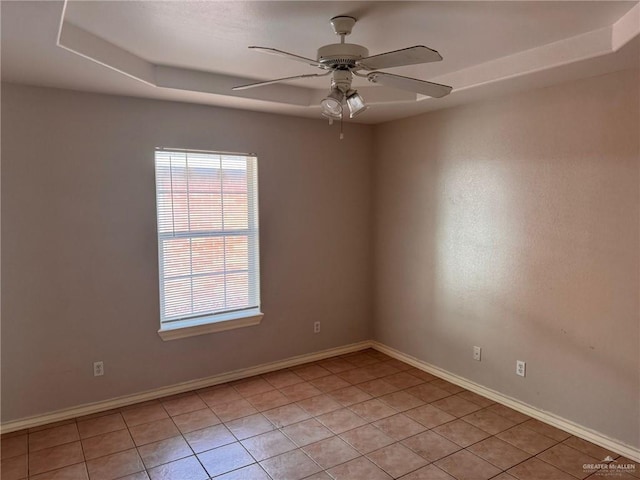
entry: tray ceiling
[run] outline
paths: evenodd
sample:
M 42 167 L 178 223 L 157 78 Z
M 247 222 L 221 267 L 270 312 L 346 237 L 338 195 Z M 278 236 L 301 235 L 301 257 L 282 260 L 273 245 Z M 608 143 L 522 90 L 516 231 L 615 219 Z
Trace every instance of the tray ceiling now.
M 234 93 L 229 87 L 246 82 L 317 72 L 313 67 L 247 50 L 248 45 L 268 46 L 314 58 L 318 47 L 339 41 L 329 26 L 330 17 L 347 13 L 359 19 L 347 41 L 366 46 L 372 55 L 413 45 L 426 45 L 439 51 L 444 58 L 443 62 L 392 69 L 388 72 L 452 85 L 455 91 L 445 99 L 418 98 L 413 94 L 371 84 L 359 79 L 355 83 L 372 107 L 356 121 L 364 123 L 376 123 L 506 93 L 637 66 L 640 55 L 640 5 L 636 2 L 599 1 L 575 2 L 313 2 L 225 2 L 89 1 L 73 2 L 2 2 L 2 79 L 6 81 L 108 93 L 181 101 L 313 117 L 319 117 L 318 103 L 328 90 L 329 78 L 304 80 Z

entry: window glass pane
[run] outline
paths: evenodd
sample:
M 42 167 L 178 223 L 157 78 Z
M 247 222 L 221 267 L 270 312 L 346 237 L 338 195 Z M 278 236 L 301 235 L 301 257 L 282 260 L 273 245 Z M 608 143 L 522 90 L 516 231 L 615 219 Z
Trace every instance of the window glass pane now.
M 193 274 L 211 274 L 215 273 L 219 274 L 224 273 L 225 267 L 224 244 L 224 237 L 216 237 L 194 238 L 192 242 Z M 223 283 L 223 277 L 218 280 Z
M 259 307 L 258 217 L 257 206 L 256 158 L 249 156 L 198 152 L 158 150 L 156 154 L 156 183 L 160 271 L 161 321 L 166 322 L 199 316 Z
M 249 268 L 248 246 L 247 240 L 247 236 L 228 236 L 226 240 L 225 250 L 226 266 L 227 271 L 246 270 Z
M 161 244 L 162 248 L 163 269 L 163 274 L 164 278 L 169 278 L 179 276 L 191 275 L 190 260 L 190 238 L 172 238 L 174 239 L 163 240 Z

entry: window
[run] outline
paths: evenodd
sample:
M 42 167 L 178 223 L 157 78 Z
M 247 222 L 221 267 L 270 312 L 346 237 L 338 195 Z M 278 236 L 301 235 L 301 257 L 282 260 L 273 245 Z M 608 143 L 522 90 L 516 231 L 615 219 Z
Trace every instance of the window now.
M 259 282 L 259 252 L 257 190 L 257 158 L 249 155 L 168 149 L 157 149 L 155 155 L 161 327 L 159 333 L 164 340 L 257 324 L 261 321 Z

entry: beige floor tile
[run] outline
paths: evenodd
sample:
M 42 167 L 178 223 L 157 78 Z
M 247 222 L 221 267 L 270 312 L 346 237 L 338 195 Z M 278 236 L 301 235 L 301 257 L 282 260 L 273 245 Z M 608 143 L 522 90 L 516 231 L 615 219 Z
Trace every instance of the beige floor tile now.
M 282 429 L 283 433 L 299 446 L 301 447 L 329 437 L 333 436 L 333 433 L 323 425 L 315 419 L 312 418 L 286 427 Z
M 373 422 L 397 414 L 398 412 L 387 404 L 378 399 L 374 399 L 347 407 L 367 422 Z
M 345 371 L 337 374 L 339 377 L 350 384 L 355 385 L 373 380 L 377 378 L 377 375 L 373 373 L 369 370 L 364 367 L 359 367 L 354 369 Z
M 549 425 L 534 419 L 530 419 L 521 424 L 526 427 L 536 432 L 551 438 L 559 442 L 568 439 L 571 435 L 571 434 Z
M 330 396 L 344 406 L 348 406 L 365 401 L 373 397 L 356 386 L 352 386 L 330 392 L 329 395 Z
M 539 453 L 556 444 L 556 441 L 550 438 L 537 433 L 520 425 L 518 425 L 510 429 L 497 434 L 498 438 L 507 442 L 522 450 L 534 455 Z
M 215 480 L 272 480 L 259 464 L 253 464 L 248 466 L 241 468 L 220 476 L 216 477 Z M 309 480 L 312 478 L 310 477 L 304 480 Z
M 129 408 L 121 412 L 128 427 L 132 427 L 138 425 L 169 418 L 168 414 L 160 403 L 153 403 L 141 407 Z
M 503 405 L 496 403 L 488 407 L 489 410 L 510 420 L 517 424 L 522 423 L 532 418 L 528 416 Z
M 430 383 L 424 383 L 408 389 L 407 388 L 407 392 L 415 396 L 421 400 L 426 403 L 430 403 L 449 396 L 452 395 L 448 392 Z
M 35 452 L 43 449 L 76 441 L 80 439 L 77 426 L 75 422 L 72 423 L 39 431 L 33 433 L 29 433 L 28 444 L 29 452 Z
M 223 474 L 254 463 L 255 461 L 239 442 L 234 443 L 201 453 L 196 456 L 205 468 L 208 474 L 212 477 Z
M 219 480 L 444 480 L 573 480 L 586 478 L 582 463 L 600 463 L 607 455 L 627 463 L 625 458 L 413 367 L 370 349 L 279 371 L 60 422 L 1 436 L 3 480 L 23 480 L 30 465 L 33 480 L 205 480 L 212 476 Z M 633 477 L 623 474 L 619 480 L 638 480 L 640 472 Z
M 277 390 L 273 390 L 248 397 L 247 399 L 251 405 L 259 411 L 263 411 L 268 410 L 292 403 L 290 399 Z
M 29 474 L 33 475 L 60 468 L 84 461 L 81 444 L 78 440 L 77 442 L 68 443 L 48 448 L 29 454 Z
M 297 449 L 296 445 L 278 430 L 275 430 L 246 439 L 241 442 L 245 449 L 258 461 L 260 461 Z
M 330 375 L 331 375 L 331 372 L 323 367 L 317 364 L 309 364 L 293 368 L 292 371 L 302 378 L 307 381 Z
M 532 455 L 511 445 L 495 437 L 491 437 L 487 439 L 468 447 L 468 450 L 487 461 L 503 470 L 506 470 L 522 462 Z
M 117 480 L 149 480 L 150 478 L 147 472 L 143 471 L 144 472 L 139 472 L 127 475 L 123 477 L 121 477 Z
M 323 394 L 320 390 L 308 382 L 302 382 L 304 383 L 299 383 L 285 387 L 279 390 L 291 401 L 295 402 L 315 396 Z
M 197 391 L 197 393 L 206 404 L 210 407 L 217 405 L 227 404 L 233 402 L 242 398 L 238 392 L 228 385 L 221 385 L 219 386 L 211 387 Z
M 88 460 L 111 454 L 130 449 L 135 447 L 134 443 L 127 429 L 107 433 L 87 438 L 81 441 L 85 459 Z
M 268 382 L 262 378 L 258 377 L 254 377 L 247 380 L 241 380 L 232 384 L 236 391 L 242 396 L 246 398 L 252 396 L 270 391 L 276 388 Z
M 14 456 L 0 460 L 0 472 L 2 475 L 2 479 L 7 480 L 21 480 L 26 478 L 28 473 L 28 458 L 26 454 Z
M 418 369 L 414 367 L 410 367 L 409 369 L 405 370 L 406 371 L 412 375 L 425 381 L 426 382 L 430 382 L 439 378 L 425 371 Z
M 455 417 L 430 404 L 427 404 L 404 412 L 404 414 L 428 428 L 433 428 L 438 426 L 455 420 Z
M 399 391 L 388 394 L 381 396 L 380 400 L 386 403 L 398 411 L 402 412 L 424 405 L 423 401 L 405 391 Z
M 138 446 L 154 442 L 175 436 L 180 433 L 170 417 L 165 419 L 160 420 L 131 427 L 129 431 L 136 445 Z
M 170 416 L 174 416 L 202 409 L 207 406 L 199 396 L 195 394 L 189 394 L 191 395 L 186 395 L 162 402 L 165 409 Z
M 620 456 L 616 453 L 611 451 L 587 441 L 576 437 L 572 436 L 568 438 L 562 443 L 593 457 L 598 458 L 601 462 L 605 457 L 610 456 L 615 459 Z
M 462 419 L 467 422 L 493 435 L 497 434 L 514 426 L 515 426 L 515 423 L 508 419 L 492 412 L 487 409 L 483 409 L 463 417 Z
M 458 480 L 486 480 L 492 478 L 500 473 L 500 469 L 480 458 L 465 450 L 462 450 L 435 462 L 435 465 L 453 476 Z
M 144 471 L 144 465 L 135 448 L 134 449 L 87 461 L 87 466 L 90 480 L 111 480 L 135 473 Z
M 395 440 L 399 441 L 411 436 L 418 434 L 426 429 L 423 425 L 403 414 L 397 414 L 374 422 L 373 425 Z
M 417 470 L 402 477 L 401 480 L 456 480 L 456 479 L 434 465 L 428 465 Z
M 182 436 L 177 436 L 171 438 L 145 445 L 138 448 L 139 455 L 142 459 L 144 464 L 147 469 L 183 458 L 190 456 L 194 453 Z
M 325 395 L 319 395 L 296 402 L 296 405 L 301 407 L 312 416 L 316 416 L 343 408 L 341 404 L 328 395 L 324 394 Z
M 465 389 L 459 386 L 449 382 L 443 379 L 436 379 L 431 382 L 430 381 L 431 385 L 435 386 L 444 390 L 452 394 L 457 394 L 465 391 Z
M 354 449 L 338 437 L 333 437 L 305 446 L 302 450 L 323 469 L 327 469 L 339 464 L 344 463 L 360 456 L 360 453 Z
M 356 368 L 356 366 L 349 362 L 343 359 L 339 358 L 333 358 L 319 362 L 319 365 L 327 370 L 332 373 L 339 373 L 351 369 Z
M 28 432 L 29 434 L 45 430 L 48 430 L 57 427 L 71 424 L 76 423 L 76 419 L 67 419 L 55 422 L 49 424 L 41 425 L 34 427 L 28 428 Z
M 226 422 L 247 416 L 254 414 L 259 412 L 245 399 L 241 399 L 228 403 L 212 405 L 211 408 L 216 415 L 224 422 Z
M 379 467 L 393 477 L 397 478 L 424 466 L 428 463 L 424 458 L 418 455 L 400 443 L 396 443 L 373 452 L 367 455 L 367 458 L 375 463 Z
M 392 444 L 395 440 L 387 435 L 379 429 L 372 425 L 365 425 L 341 434 L 340 437 L 352 446 L 362 454 L 366 454 Z
M 257 435 L 273 430 L 275 428 L 267 418 L 260 413 L 234 420 L 226 423 L 226 427 L 240 440 L 242 440 Z
M 195 456 L 191 456 L 186 458 L 182 459 L 150 469 L 149 473 L 151 480 L 205 480 L 209 478 L 205 470 Z
M 485 408 L 491 405 L 495 404 L 495 402 L 487 398 L 470 391 L 465 391 L 457 394 L 455 396 L 459 397 L 476 404 L 483 408 Z
M 436 461 L 462 449 L 460 446 L 443 437 L 432 431 L 427 431 L 403 440 L 403 444 L 430 462 Z
M 69 466 L 30 477 L 30 480 L 89 480 L 86 464 L 84 462 Z
M 204 409 L 182 414 L 172 417 L 174 423 L 183 435 L 184 434 L 196 430 L 211 426 L 221 424 L 220 419 L 208 408 Z
M 488 433 L 461 420 L 457 420 L 434 428 L 433 431 L 446 438 L 463 447 L 466 447 L 482 440 L 490 436 Z
M 230 431 L 223 425 L 216 425 L 191 432 L 184 435 L 186 440 L 195 453 L 199 453 L 228 444 L 232 443 L 237 440 Z
M 369 381 L 359 384 L 358 387 L 369 394 L 374 397 L 379 397 L 400 390 L 399 388 L 385 381 L 384 378 L 379 378 L 374 380 Z
M 81 439 L 83 439 L 127 428 L 121 413 L 114 413 L 112 414 L 98 417 L 82 421 L 78 421 L 77 425 L 79 433 Z
M 261 467 L 274 479 L 283 480 L 299 480 L 314 474 L 319 473 L 322 469 L 301 450 L 298 449 L 260 462 Z
M 310 418 L 312 416 L 298 405 L 294 404 L 291 404 L 263 412 L 263 415 L 273 424 L 277 427 L 281 428 Z
M 264 379 L 276 388 L 281 388 L 292 385 L 297 383 L 301 383 L 305 380 L 293 372 L 288 370 L 282 370 L 263 375 Z
M 387 360 L 382 363 L 388 365 L 389 365 L 394 367 L 401 371 L 410 370 L 414 369 L 415 368 L 403 362 L 393 358 L 391 360 Z
M 4 459 L 22 455 L 26 454 L 28 451 L 28 447 L 27 434 L 23 434 L 10 437 L 2 437 L 0 441 L 1 458 Z
M 622 464 L 627 466 L 630 468 L 627 471 L 630 475 L 640 479 L 640 463 L 632 460 L 626 457 L 621 456 L 617 458 L 618 464 Z
M 419 385 L 425 383 L 425 381 L 407 372 L 399 372 L 392 375 L 384 377 L 384 381 L 400 389 L 405 389 Z
M 543 461 L 536 458 L 532 458 L 510 469 L 507 473 L 519 480 L 575 480 L 575 477 L 572 476 Z
M 562 444 L 558 444 L 537 455 L 538 458 L 577 478 L 583 479 L 590 475 L 594 471 L 587 470 L 582 466 L 585 464 L 596 464 L 600 463 L 602 459 L 592 457 L 584 453 Z
M 477 411 L 482 408 L 476 404 L 454 395 L 433 402 L 432 405 L 456 417 L 461 417 Z
M 312 385 L 321 391 L 325 393 L 347 387 L 351 385 L 336 375 L 329 375 L 323 377 L 317 378 L 309 381 Z
M 363 425 L 367 422 L 361 418 L 356 414 L 347 408 L 341 409 L 318 416 L 317 419 L 334 433 L 339 434 L 352 429 Z
M 389 480 L 393 478 L 390 476 L 368 459 L 364 457 L 360 457 L 332 468 L 328 470 L 328 472 L 334 480 L 354 480 L 358 479 L 375 480 Z

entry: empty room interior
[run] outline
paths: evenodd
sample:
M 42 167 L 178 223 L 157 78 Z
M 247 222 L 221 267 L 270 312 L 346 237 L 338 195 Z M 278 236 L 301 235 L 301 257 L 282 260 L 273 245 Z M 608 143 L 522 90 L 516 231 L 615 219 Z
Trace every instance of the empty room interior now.
M 1 1 L 1 325 L 0 470 L 2 480 L 490 480 L 640 479 L 640 3 L 636 1 L 427 1 L 403 2 L 282 1 Z

